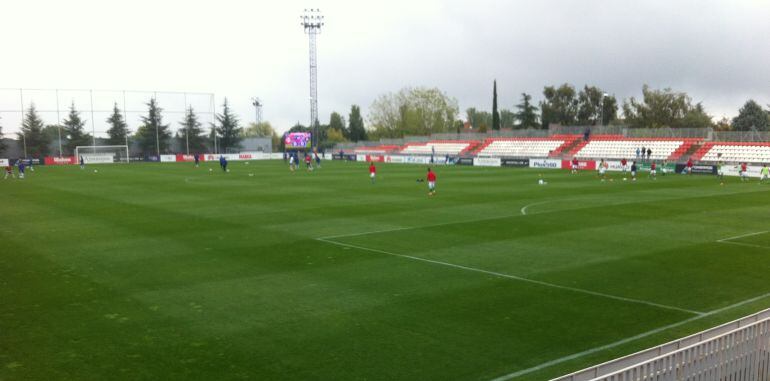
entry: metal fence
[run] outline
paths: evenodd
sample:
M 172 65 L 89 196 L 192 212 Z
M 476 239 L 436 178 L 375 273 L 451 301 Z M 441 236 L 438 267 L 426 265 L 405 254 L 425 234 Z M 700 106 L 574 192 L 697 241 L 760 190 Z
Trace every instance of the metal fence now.
M 721 380 L 744 381 L 759 381 L 770 380 L 770 308 L 741 319 L 665 344 L 558 378 L 551 381 L 649 381 L 653 380 L 666 381 L 714 381 Z

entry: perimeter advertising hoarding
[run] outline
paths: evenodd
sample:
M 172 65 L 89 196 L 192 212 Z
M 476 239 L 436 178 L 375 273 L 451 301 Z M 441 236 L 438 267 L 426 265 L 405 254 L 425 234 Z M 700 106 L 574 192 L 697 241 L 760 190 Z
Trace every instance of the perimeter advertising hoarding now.
M 473 159 L 473 164 L 475 166 L 498 167 L 499 167 L 503 164 L 500 158 L 499 158 L 478 157 Z
M 529 167 L 530 163 L 529 159 L 504 159 L 506 158 L 502 159 L 502 166 L 524 167 Z
M 714 175 L 718 172 L 715 165 L 694 165 L 692 168 L 692 174 L 697 174 Z M 682 173 L 687 165 L 683 164 L 677 164 L 675 168 L 676 173 Z
M 578 168 L 581 170 L 595 170 L 596 168 L 596 163 L 598 162 L 591 160 L 578 160 Z M 572 168 L 572 164 L 570 160 L 562 160 L 561 163 L 561 168 L 564 169 L 570 169 Z

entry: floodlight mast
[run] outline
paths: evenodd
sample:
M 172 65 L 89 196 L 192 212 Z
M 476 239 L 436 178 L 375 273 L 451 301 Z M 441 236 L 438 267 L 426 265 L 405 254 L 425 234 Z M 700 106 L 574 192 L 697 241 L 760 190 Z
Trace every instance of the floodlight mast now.
M 324 24 L 324 17 L 321 13 L 320 9 L 314 9 L 305 9 L 301 19 L 301 24 L 309 39 L 309 54 L 310 88 L 310 127 L 314 130 L 313 137 L 317 147 L 318 137 L 318 112 L 317 89 L 317 73 L 316 36 L 321 33 L 321 28 Z
M 262 110 L 263 104 L 260 98 L 256 97 L 252 99 L 252 104 L 255 108 L 255 122 L 257 125 L 261 124 L 262 120 Z

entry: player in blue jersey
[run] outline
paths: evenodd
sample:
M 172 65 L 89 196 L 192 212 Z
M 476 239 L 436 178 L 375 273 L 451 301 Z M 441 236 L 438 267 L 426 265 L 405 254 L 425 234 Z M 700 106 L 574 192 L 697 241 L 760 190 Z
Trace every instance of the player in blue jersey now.
M 224 172 L 227 172 L 227 165 L 228 163 L 225 157 L 224 156 L 220 156 L 219 162 L 221 167 Z
M 17 164 L 19 173 L 19 179 L 24 179 L 25 177 L 25 170 L 26 166 L 24 162 L 24 160 L 20 159 Z

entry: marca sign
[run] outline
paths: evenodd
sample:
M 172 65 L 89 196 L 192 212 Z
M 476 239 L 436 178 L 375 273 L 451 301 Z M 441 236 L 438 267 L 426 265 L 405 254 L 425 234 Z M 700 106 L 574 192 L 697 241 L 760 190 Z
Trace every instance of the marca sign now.
M 557 169 L 561 168 L 561 161 L 554 159 L 530 159 L 529 163 L 529 167 L 532 168 Z

